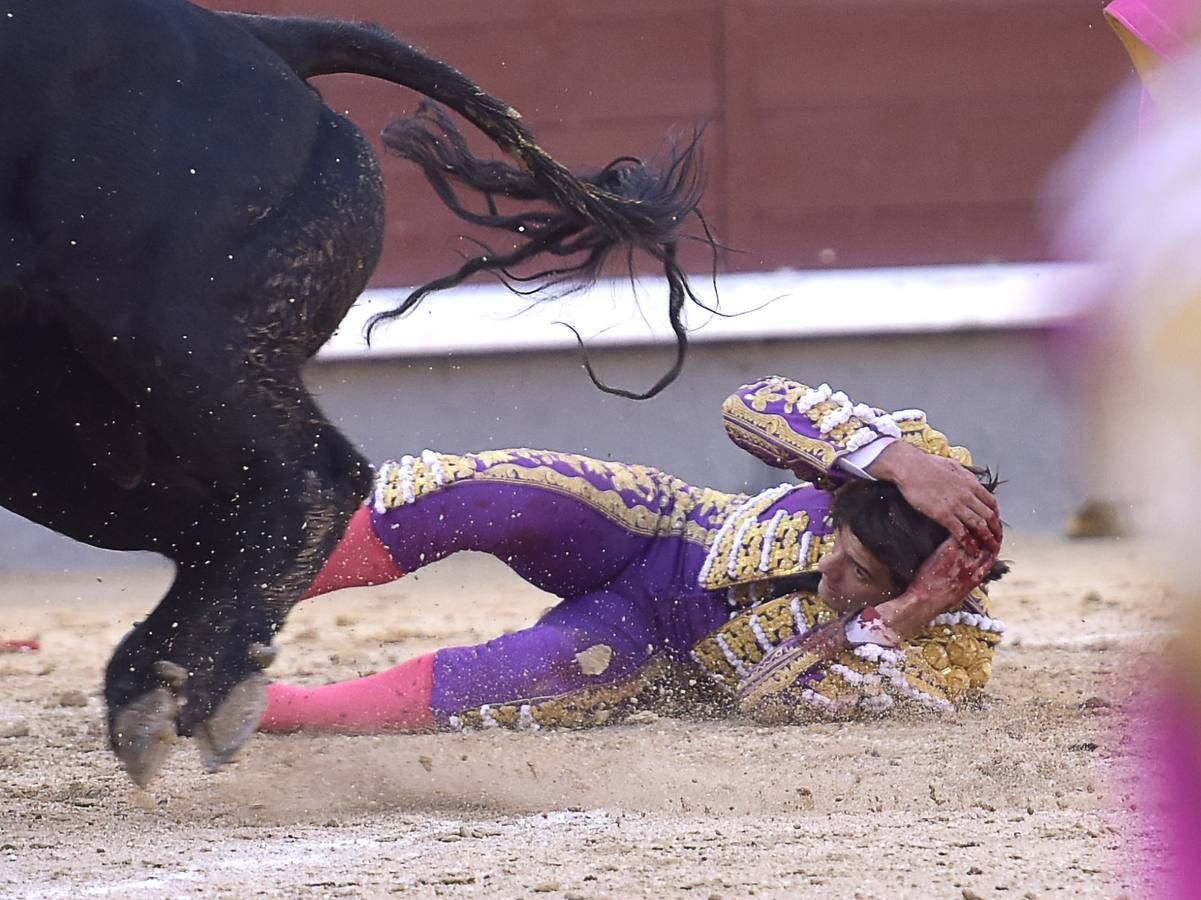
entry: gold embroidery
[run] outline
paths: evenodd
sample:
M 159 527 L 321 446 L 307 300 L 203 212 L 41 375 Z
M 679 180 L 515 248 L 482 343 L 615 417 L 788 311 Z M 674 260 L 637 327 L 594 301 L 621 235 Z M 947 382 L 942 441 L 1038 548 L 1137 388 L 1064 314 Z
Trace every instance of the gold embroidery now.
M 791 637 L 796 633 L 795 621 L 788 603 L 774 603 L 770 601 L 755 609 L 754 613 L 762 631 L 768 640 L 773 644 L 778 644 Z M 745 620 L 749 627 L 749 618 Z
M 813 541 L 810 548 L 808 561 L 805 567 L 805 571 L 815 571 L 820 560 L 829 554 L 832 550 L 836 541 L 836 533 L 830 532 Z
M 726 660 L 714 638 L 711 636 L 704 639 L 695 646 L 692 651 L 692 657 L 700 666 L 703 670 L 713 675 L 725 686 L 731 689 L 736 688 L 739 680 L 737 674 Z
M 983 688 L 991 675 L 991 663 L 1001 635 L 969 624 L 930 625 L 888 660 L 872 661 L 848 652 L 825 664 L 801 690 L 795 682 L 821 662 L 815 654 L 805 653 L 785 662 L 740 702 L 743 709 L 758 720 L 772 722 L 847 711 L 884 695 L 885 702 L 916 702 L 935 705 L 961 702 Z M 774 648 L 795 635 L 797 611 L 806 631 L 835 620 L 835 613 L 810 592 L 800 592 L 779 597 L 742 612 L 697 644 L 692 655 L 695 662 L 731 693 L 738 688 L 744 674 L 765 657 L 765 651 L 754 626 Z M 801 695 L 808 689 L 829 702 Z
M 969 595 L 969 600 L 973 602 L 979 611 L 987 615 L 990 611 L 991 605 L 987 592 L 981 587 L 976 587 Z
M 469 458 L 450 455 L 438 455 L 438 462 L 442 472 L 438 473 L 421 457 L 407 457 L 399 462 L 392 462 L 377 474 L 377 490 L 384 509 L 397 507 L 439 489 L 445 484 L 466 478 L 475 472 L 475 467 Z M 411 497 L 406 498 L 406 488 Z
M 532 467 L 515 464 L 499 464 L 476 474 L 476 480 L 516 481 L 533 483 L 580 500 L 631 532 L 648 536 L 676 534 L 691 542 L 706 545 L 721 522 L 721 516 L 727 511 L 731 501 L 741 498 L 695 488 L 652 469 L 630 466 L 630 470 L 607 473 L 617 487 L 635 492 L 650 505 L 628 505 L 617 489 L 607 490 L 596 487 L 582 475 L 574 476 L 562 473 L 548 465 Z M 702 501 L 715 510 L 709 528 L 687 515 Z M 653 476 L 660 476 L 656 485 Z
M 756 412 L 746 407 L 728 401 L 723 411 L 727 429 L 741 446 L 763 450 L 767 456 L 785 464 L 790 464 L 784 453 L 796 456 L 820 473 L 825 474 L 838 456 L 838 448 L 828 442 L 797 433 L 790 426 L 787 419 L 783 416 Z
M 808 511 L 799 510 L 786 514 L 773 528 L 770 517 L 760 521 L 769 509 L 786 496 L 773 490 L 764 492 L 738 513 L 737 520 L 730 523 L 716 546 L 710 546 L 710 554 L 699 578 L 701 587 L 710 590 L 729 588 L 764 579 L 799 575 L 814 571 L 818 562 L 833 546 L 834 534 L 820 536 L 814 533 L 804 559 L 800 553 L 803 536 L 811 531 L 811 520 Z M 771 541 L 767 553 L 767 568 L 763 569 L 764 543 L 770 534 Z
M 720 646 L 723 642 L 745 670 L 762 659 L 764 654 L 751 621 L 753 617 L 771 644 L 777 645 L 797 634 L 794 607 L 799 611 L 806 630 L 833 620 L 835 613 L 815 595 L 808 592 L 798 592 L 780 596 L 739 614 L 699 642 L 693 649 L 693 658 L 708 672 L 730 688 L 736 688 L 741 677 Z
M 769 567 L 765 570 L 760 568 L 763 557 L 763 545 L 771 528 L 770 521 L 756 521 L 743 531 L 741 522 L 731 530 L 730 543 L 726 550 L 718 553 L 708 581 L 715 588 L 767 577 L 798 573 L 804 568 L 798 557 L 799 536 L 807 532 L 810 520 L 807 512 L 799 511 L 785 516 L 774 530 L 769 548 Z M 734 554 L 733 571 L 731 575 L 730 554 Z M 792 547 L 791 559 L 786 559 L 787 550 Z M 734 543 L 740 533 L 743 540 Z M 755 511 L 754 516 L 762 515 L 762 511 Z
M 665 655 L 652 658 L 639 669 L 610 683 L 589 686 L 561 695 L 528 699 L 464 710 L 455 716 L 459 728 L 478 728 L 493 724 L 512 729 L 528 728 L 532 726 L 559 728 L 582 728 L 605 724 L 627 709 L 637 705 L 646 691 L 669 674 L 672 665 Z
M 742 544 L 732 548 L 723 539 L 724 552 L 719 551 L 714 558 L 714 564 L 707 574 L 702 585 L 705 589 L 741 588 L 767 578 L 791 577 L 814 573 L 821 559 L 832 550 L 837 536 L 833 533 L 813 536 L 804 559 L 800 559 L 800 537 L 809 530 L 809 516 L 803 511 L 798 511 L 781 522 L 774 535 L 768 571 L 759 569 L 763 540 L 771 522 L 757 522 L 746 530 Z M 745 605 L 752 597 L 744 591 L 739 591 L 731 598 L 739 605 Z M 733 548 L 738 554 L 732 574 L 729 567 L 729 555 Z
M 819 438 L 799 433 L 791 427 L 787 416 L 795 413 L 802 398 L 810 392 L 810 388 L 801 383 L 777 377 L 764 379 L 754 390 L 745 387 L 727 399 L 722 409 L 727 428 L 736 443 L 787 468 L 792 468 L 796 462 L 805 463 L 820 476 L 826 475 L 853 435 L 865 426 L 880 433 L 877 427 L 852 414 L 846 421 L 833 426 Z M 965 465 L 971 465 L 971 455 L 965 448 L 950 445 L 944 434 L 929 426 L 924 417 L 896 421 L 903 440 L 933 454 L 954 459 Z M 827 399 L 812 404 L 802 413 L 818 430 L 824 418 L 843 408 L 844 404 Z M 769 406 L 782 402 L 782 412 L 767 413 Z M 873 414 L 882 416 L 883 410 L 873 408 Z
M 516 450 L 491 450 L 464 456 L 440 453 L 437 458 L 443 470 L 443 481 L 438 481 L 430 465 L 418 457 L 380 473 L 384 509 L 404 504 L 406 480 L 413 499 L 463 480 L 528 482 L 577 499 L 634 533 L 648 536 L 674 534 L 706 547 L 732 507 L 748 499 L 743 495 L 728 494 L 709 488 L 692 486 L 653 467 L 606 462 L 579 455 L 520 449 Z M 588 473 L 605 478 L 613 488 L 599 488 L 587 478 Z M 621 495 L 621 490 L 634 494 L 633 503 Z M 570 471 L 564 473 L 555 468 L 556 464 Z
M 943 433 L 931 427 L 923 420 L 906 420 L 898 423 L 903 440 L 918 447 L 926 452 L 943 457 L 949 457 L 966 466 L 972 465 L 972 458 L 968 448 L 951 445 Z
M 416 496 L 421 496 L 432 492 L 440 487 L 433 471 L 424 461 L 418 458 L 414 460 L 413 469 L 413 491 Z
M 795 568 L 800 556 L 801 540 L 809 525 L 809 518 L 807 514 L 803 517 L 796 515 L 786 516 L 780 523 L 775 532 L 769 551 L 767 574 Z
M 736 442 L 749 449 L 763 451 L 767 457 L 792 468 L 791 457 L 797 457 L 821 475 L 826 475 L 852 435 L 869 424 L 853 413 L 844 421 L 830 428 L 820 439 L 800 433 L 790 425 L 787 415 L 796 412 L 800 401 L 810 390 L 805 384 L 772 377 L 749 393 L 744 389 L 731 396 L 722 406 L 727 429 Z M 843 409 L 848 404 L 828 399 L 814 403 L 802 413 L 818 429 L 823 419 Z M 767 413 L 769 405 L 783 402 L 783 412 Z
M 808 387 L 798 382 L 774 377 L 765 380 L 763 384 L 752 393 L 749 399 L 750 406 L 755 410 L 761 412 L 771 403 L 783 400 L 786 412 L 794 411 L 799 401 L 808 391 Z M 736 396 L 741 399 L 744 391 L 740 390 Z

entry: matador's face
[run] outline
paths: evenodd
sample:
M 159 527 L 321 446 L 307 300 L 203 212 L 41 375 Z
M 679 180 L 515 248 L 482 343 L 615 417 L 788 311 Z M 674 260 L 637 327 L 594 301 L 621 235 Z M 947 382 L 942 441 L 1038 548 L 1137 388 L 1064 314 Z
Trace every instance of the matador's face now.
M 818 567 L 821 577 L 817 592 L 822 601 L 836 611 L 841 612 L 883 602 L 897 595 L 900 591 L 884 564 L 867 549 L 847 526 L 839 526 L 832 550 L 819 561 Z

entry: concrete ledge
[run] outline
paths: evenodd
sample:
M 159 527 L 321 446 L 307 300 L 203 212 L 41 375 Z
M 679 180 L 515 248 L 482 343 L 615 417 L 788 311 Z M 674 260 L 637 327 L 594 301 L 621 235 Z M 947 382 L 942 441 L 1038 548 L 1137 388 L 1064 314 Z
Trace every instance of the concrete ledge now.
M 1079 315 L 1099 274 L 1095 267 L 1072 263 L 1047 263 L 758 273 L 724 275 L 719 281 L 720 308 L 728 317 L 712 316 L 692 306 L 687 312 L 692 341 L 704 342 L 1038 328 L 1061 324 Z M 562 298 L 539 301 L 517 297 L 500 285 L 471 285 L 432 295 L 405 318 L 381 326 L 369 347 L 363 338 L 364 326 L 372 314 L 395 307 L 408 292 L 407 288 L 367 290 L 318 355 L 323 360 L 505 353 L 514 351 L 571 349 L 576 344 L 564 321 L 578 328 L 591 347 L 656 345 L 673 340 L 666 319 L 666 286 L 662 280 L 646 278 L 633 285 L 627 280 L 608 280 Z M 694 276 L 694 287 L 705 302 L 713 304 L 712 284 L 702 276 Z

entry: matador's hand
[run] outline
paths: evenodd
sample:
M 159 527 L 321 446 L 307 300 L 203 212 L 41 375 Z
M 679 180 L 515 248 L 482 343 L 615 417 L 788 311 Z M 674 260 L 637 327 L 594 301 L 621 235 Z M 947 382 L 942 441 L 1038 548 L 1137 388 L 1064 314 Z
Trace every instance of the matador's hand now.
M 966 467 L 951 459 L 930 454 L 902 441 L 896 441 L 884 449 L 867 470 L 872 476 L 896 484 L 907 502 L 915 509 L 944 527 L 954 539 L 963 546 L 972 537 L 980 545 L 992 550 L 999 550 L 1003 534 L 998 505 L 995 498 Z
M 997 558 L 997 550 L 983 547 L 969 536 L 963 545 L 949 538 L 922 564 L 911 583 L 902 594 L 875 607 L 876 611 L 888 626 L 904 640 L 910 640 L 938 615 L 955 607 L 974 588 L 984 581 Z

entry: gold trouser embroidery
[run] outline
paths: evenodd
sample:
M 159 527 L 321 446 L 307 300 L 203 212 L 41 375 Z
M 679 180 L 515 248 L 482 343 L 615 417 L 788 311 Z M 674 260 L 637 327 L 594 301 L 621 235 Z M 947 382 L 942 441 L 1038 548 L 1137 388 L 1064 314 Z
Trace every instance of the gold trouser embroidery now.
M 414 457 L 407 467 L 391 466 L 379 472 L 377 488 L 384 509 L 393 508 L 454 484 L 469 480 L 490 480 L 532 484 L 578 499 L 633 533 L 650 536 L 675 534 L 706 547 L 731 507 L 745 500 L 745 496 L 724 493 L 710 488 L 692 486 L 653 467 L 606 462 L 579 455 L 525 449 L 488 451 L 467 455 L 437 454 L 444 474 L 440 481 L 426 461 Z M 588 472 L 599 475 L 614 486 L 609 489 L 597 487 L 584 474 Z M 576 474 L 568 474 L 553 467 L 554 463 L 574 469 Z M 634 493 L 636 500 L 630 504 L 619 491 Z M 410 498 L 406 499 L 406 483 Z
M 558 696 L 535 698 L 463 710 L 450 720 L 459 728 L 476 728 L 493 725 L 514 729 L 536 727 L 583 728 L 609 723 L 622 713 L 638 706 L 643 695 L 658 682 L 666 678 L 672 666 L 666 656 L 660 655 L 652 658 L 637 670 L 610 683 L 589 686 Z

